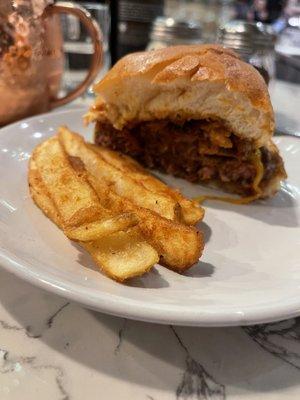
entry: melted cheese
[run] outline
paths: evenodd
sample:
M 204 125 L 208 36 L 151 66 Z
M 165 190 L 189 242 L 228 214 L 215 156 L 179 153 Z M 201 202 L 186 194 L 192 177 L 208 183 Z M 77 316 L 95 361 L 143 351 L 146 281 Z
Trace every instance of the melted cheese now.
M 240 198 L 223 197 L 219 196 L 203 195 L 193 198 L 201 204 L 206 200 L 216 200 L 234 204 L 247 204 L 259 198 L 261 194 L 261 190 L 259 186 L 264 174 L 264 168 L 263 164 L 261 160 L 261 153 L 259 149 L 257 149 L 251 158 L 251 162 L 252 161 L 256 168 L 256 174 L 255 178 L 253 182 L 253 189 L 255 192 L 255 194 L 251 196 Z

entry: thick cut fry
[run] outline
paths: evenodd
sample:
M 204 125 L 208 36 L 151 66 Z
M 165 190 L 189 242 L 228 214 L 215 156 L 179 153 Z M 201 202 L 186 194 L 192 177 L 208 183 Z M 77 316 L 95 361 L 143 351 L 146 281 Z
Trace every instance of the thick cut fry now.
M 121 231 L 125 231 L 129 228 L 137 225 L 139 221 L 135 214 L 131 213 L 125 213 L 110 218 L 106 220 L 102 221 L 97 221 L 82 225 L 73 228 L 65 229 L 65 233 L 68 238 L 77 241 L 82 241 L 84 242 L 97 240 L 102 237 L 108 235 Z
M 118 232 L 107 236 L 103 239 L 91 242 L 79 242 L 81 246 L 89 252 L 97 264 L 107 275 L 116 280 L 121 282 L 129 278 L 141 275 L 148 271 L 154 264 L 158 262 L 158 254 L 142 237 L 140 230 L 137 228 L 131 228 L 126 232 Z M 60 214 L 57 210 L 54 203 L 49 195 L 33 159 L 31 159 L 29 165 L 29 174 L 28 176 L 31 195 L 36 204 L 45 214 L 49 218 L 60 228 L 63 229 L 63 222 Z
M 34 159 L 31 157 L 29 161 L 28 180 L 31 197 L 38 206 L 50 220 L 52 220 L 59 228 L 63 229 L 63 223 L 61 217 L 49 195 L 38 171 Z
M 203 240 L 202 235 L 194 228 L 164 218 L 145 206 L 141 207 L 129 199 L 116 193 L 106 182 L 103 178 L 103 169 L 110 168 L 110 164 L 104 162 L 99 151 L 95 151 L 90 145 L 85 144 L 81 137 L 63 128 L 60 132 L 59 136 L 66 150 L 71 156 L 79 158 L 84 165 L 86 173 L 86 177 L 98 195 L 102 205 L 115 213 L 132 212 L 136 214 L 140 221 L 139 226 L 148 241 L 158 252 L 163 258 L 163 262 L 171 268 L 178 271 L 182 271 L 194 264 L 198 261 L 203 249 Z M 130 176 L 130 167 L 127 171 L 127 176 Z M 133 187 L 131 192 L 135 193 Z M 160 185 L 164 185 L 158 181 Z
M 115 212 L 133 212 L 139 219 L 139 227 L 148 241 L 157 251 L 162 257 L 162 262 L 170 268 L 179 272 L 183 271 L 198 262 L 203 250 L 204 244 L 202 233 L 191 227 L 169 220 L 160 216 L 152 211 L 135 205 L 127 199 L 121 197 L 114 193 L 108 188 L 103 183 L 99 178 L 88 173 L 88 178 L 91 184 L 94 188 L 105 205 Z
M 84 243 L 84 246 L 91 255 L 97 264 L 101 266 L 108 275 L 116 280 L 120 281 L 141 275 L 149 271 L 154 264 L 159 260 L 157 252 L 145 241 L 141 239 L 141 231 L 137 228 L 132 228 L 126 232 L 120 232 L 104 237 L 97 241 Z
M 102 217 L 107 217 L 107 211 L 100 204 L 97 195 L 87 182 L 75 172 L 57 138 L 55 137 L 46 141 L 36 148 L 33 154 L 33 158 L 37 168 L 49 194 L 62 218 L 63 222 L 66 226 L 75 226 L 80 224 L 94 221 Z
M 203 250 L 203 236 L 192 226 L 203 216 L 202 209 L 173 189 L 169 188 L 163 183 L 146 172 L 134 160 L 115 152 L 88 144 L 78 135 L 71 132 L 66 128 L 61 128 L 58 135 L 39 146 L 35 150 L 29 164 L 29 181 L 32 198 L 45 214 L 57 224 L 69 238 L 75 240 L 90 253 L 93 258 L 106 274 L 116 280 L 120 281 L 146 273 L 161 258 L 162 264 L 180 273 L 197 262 Z
M 125 174 L 119 169 L 106 161 L 99 155 L 95 158 L 95 153 L 93 149 L 86 145 L 83 139 L 78 135 L 69 131 L 67 128 L 61 127 L 59 130 L 59 139 L 68 154 L 71 156 L 80 158 L 90 173 L 94 173 L 109 186 L 117 194 L 128 199 L 138 206 L 147 208 L 171 220 L 176 220 L 180 219 L 180 206 L 178 201 L 159 193 L 154 192 L 142 185 L 129 174 Z
M 199 202 L 187 199 L 182 196 L 180 192 L 169 187 L 158 179 L 151 175 L 134 160 L 127 156 L 100 146 L 92 144 L 88 144 L 88 146 L 102 156 L 102 158 L 126 174 L 130 174 L 135 180 L 140 182 L 144 187 L 158 194 L 165 196 L 178 202 L 181 207 L 180 211 L 182 216 L 182 222 L 188 225 L 194 225 L 204 218 L 204 209 L 199 204 Z

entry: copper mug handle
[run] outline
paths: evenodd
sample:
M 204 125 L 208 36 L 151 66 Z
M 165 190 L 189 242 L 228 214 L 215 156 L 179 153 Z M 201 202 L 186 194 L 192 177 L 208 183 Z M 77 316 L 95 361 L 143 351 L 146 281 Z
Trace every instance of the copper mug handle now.
M 90 67 L 86 77 L 76 88 L 62 98 L 54 98 L 50 99 L 50 109 L 61 106 L 73 100 L 82 94 L 95 78 L 102 64 L 102 35 L 99 27 L 88 11 L 82 7 L 71 2 L 58 2 L 54 5 L 48 6 L 45 10 L 45 15 L 62 14 L 66 14 L 68 13 L 78 17 L 86 29 L 92 40 L 94 47 L 94 53 L 93 53 Z

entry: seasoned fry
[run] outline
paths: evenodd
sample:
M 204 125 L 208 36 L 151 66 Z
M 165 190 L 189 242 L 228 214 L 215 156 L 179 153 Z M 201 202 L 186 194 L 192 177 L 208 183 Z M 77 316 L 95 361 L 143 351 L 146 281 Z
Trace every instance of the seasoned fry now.
M 124 173 L 129 174 L 137 181 L 145 187 L 155 193 L 163 195 L 178 202 L 181 207 L 180 211 L 182 218 L 182 222 L 188 225 L 194 225 L 204 218 L 204 210 L 197 201 L 190 200 L 183 197 L 180 192 L 169 187 L 158 179 L 151 175 L 134 160 L 127 156 L 100 146 L 92 144 L 88 144 L 88 146 L 99 154 L 106 161 L 120 170 Z
M 95 157 L 95 152 L 85 144 L 84 140 L 78 135 L 71 132 L 66 127 L 60 127 L 58 136 L 67 153 L 71 156 L 80 158 L 90 173 L 93 170 L 98 175 L 99 179 L 103 180 L 107 185 L 112 187 L 117 194 L 130 200 L 138 206 L 144 207 L 156 212 L 160 215 L 172 220 L 178 220 L 180 217 L 180 206 L 178 201 L 164 195 L 151 191 L 142 185 L 129 174 L 125 174 L 117 168 L 104 160 L 101 156 Z
M 114 185 L 108 186 L 103 177 L 103 172 L 100 167 L 106 168 L 107 163 L 101 158 L 102 150 L 95 152 L 95 147 L 90 145 L 85 144 L 81 137 L 67 130 L 67 128 L 61 128 L 59 132 L 59 137 L 69 154 L 80 159 L 83 164 L 87 174 L 86 177 L 96 192 L 101 200 L 101 204 L 112 211 L 117 213 L 128 212 L 132 212 L 136 214 L 139 219 L 139 226 L 147 240 L 158 252 L 167 266 L 177 271 L 182 271 L 197 262 L 203 250 L 203 241 L 202 234 L 192 227 L 177 223 L 161 216 L 149 209 L 145 206 L 141 207 L 137 204 L 124 196 L 120 196 Z M 168 194 L 163 183 L 153 178 L 153 181 L 149 179 L 146 173 L 139 172 L 140 168 L 134 161 L 128 159 L 128 169 L 114 154 L 110 159 L 114 158 L 114 163 L 122 168 L 127 177 L 132 175 L 132 170 L 136 175 L 136 182 L 140 181 L 144 176 L 152 188 L 159 188 L 160 193 Z M 108 157 L 108 152 L 105 152 L 105 157 Z
M 84 246 L 91 255 L 97 264 L 102 266 L 103 269 L 109 276 L 118 281 L 123 281 L 143 274 L 149 271 L 153 265 L 159 261 L 158 255 L 154 248 L 141 238 L 141 233 L 137 226 L 137 228 L 132 228 L 126 232 L 120 232 L 104 237 L 97 241 L 84 243 Z
M 149 210 L 135 205 L 128 200 L 117 195 L 103 184 L 102 180 L 92 174 L 88 174 L 88 178 L 91 184 L 94 188 L 103 202 L 115 212 L 133 212 L 139 219 L 139 226 L 144 235 L 161 256 L 163 263 L 171 269 L 178 271 L 183 271 L 198 261 L 202 253 L 204 243 L 202 233 L 198 231 L 193 227 L 189 227 L 185 225 L 168 220 Z
M 125 213 L 113 217 L 103 221 L 97 221 L 82 225 L 73 228 L 65 229 L 65 233 L 68 238 L 77 241 L 81 241 L 85 242 L 97 240 L 103 236 L 112 234 L 121 231 L 125 231 L 129 228 L 137 225 L 139 221 L 136 215 L 132 213 Z
M 32 198 L 45 214 L 62 229 L 68 238 L 76 241 L 89 252 L 94 260 L 107 275 L 119 282 L 146 272 L 160 259 L 163 265 L 180 273 L 197 262 L 203 250 L 203 236 L 192 226 L 203 217 L 202 209 L 176 191 L 169 188 L 163 183 L 146 172 L 134 161 L 117 153 L 85 143 L 81 137 L 65 128 L 60 128 L 58 135 L 48 140 L 36 148 L 29 163 L 29 184 Z
M 32 156 L 36 164 L 38 170 L 49 194 L 62 218 L 63 222 L 66 226 L 74 226 L 93 221 L 102 217 L 106 217 L 108 213 L 100 204 L 97 195 L 88 183 L 74 171 L 57 138 L 55 137 L 46 141 L 36 148 Z
M 63 229 L 63 223 L 61 217 L 49 195 L 39 173 L 34 160 L 32 156 L 29 161 L 28 180 L 31 197 L 38 206 L 50 220 L 52 220 L 59 228 Z
M 152 246 L 145 241 L 138 227 L 129 228 L 129 225 L 133 225 L 137 222 L 132 213 L 121 215 L 118 223 L 116 218 L 111 218 L 109 223 L 114 222 L 124 229 L 126 224 L 129 229 L 125 232 L 121 231 L 109 234 L 94 241 L 87 242 L 79 241 L 80 245 L 89 252 L 97 264 L 107 275 L 116 280 L 121 282 L 129 278 L 141 275 L 148 271 L 152 266 L 158 262 L 159 258 L 157 253 Z M 62 230 L 71 230 L 66 225 L 61 213 L 49 194 L 58 189 L 51 186 L 51 190 L 48 190 L 37 166 L 36 158 L 41 159 L 37 154 L 43 145 L 37 148 L 29 163 L 29 169 L 28 178 L 31 196 L 37 205 L 45 214 L 49 218 Z M 106 210 L 98 204 L 105 212 L 105 216 L 112 215 L 110 211 Z M 53 174 L 55 169 L 54 165 L 46 173 Z M 74 231 L 78 233 L 82 227 L 77 227 Z M 48 176 L 47 182 L 52 184 L 52 180 Z M 52 144 L 56 142 L 51 139 L 47 142 Z M 95 228 L 98 222 L 96 221 L 93 227 Z M 56 147 L 57 153 L 61 151 Z M 102 223 L 108 223 L 108 219 Z M 71 179 L 74 179 L 74 175 L 72 175 Z M 61 206 L 61 202 L 58 202 L 59 206 Z M 99 230 L 100 222 L 97 228 Z M 45 176 L 45 168 L 43 171 Z M 89 216 L 86 217 L 89 221 Z

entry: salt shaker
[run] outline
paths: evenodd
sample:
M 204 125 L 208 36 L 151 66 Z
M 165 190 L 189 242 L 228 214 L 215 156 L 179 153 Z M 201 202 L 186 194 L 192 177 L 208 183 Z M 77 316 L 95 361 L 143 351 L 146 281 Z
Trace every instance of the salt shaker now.
M 196 21 L 190 21 L 180 20 L 169 17 L 158 17 L 154 20 L 150 36 L 150 41 L 147 47 L 147 50 L 151 50 L 159 48 L 162 48 L 173 45 L 192 44 L 197 44 L 202 43 L 202 28 L 200 23 Z
M 217 41 L 224 46 L 232 49 L 238 53 L 243 60 L 253 65 L 262 75 L 267 83 L 274 77 L 275 65 L 275 48 L 276 36 L 272 28 L 269 26 L 260 22 L 255 23 L 239 20 L 234 20 L 227 23 L 218 30 Z

